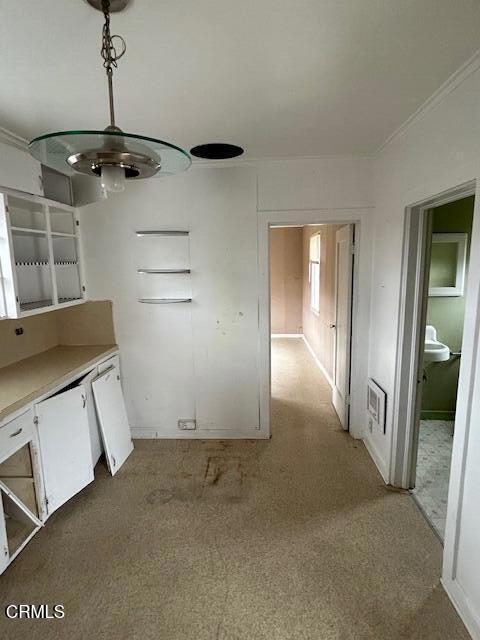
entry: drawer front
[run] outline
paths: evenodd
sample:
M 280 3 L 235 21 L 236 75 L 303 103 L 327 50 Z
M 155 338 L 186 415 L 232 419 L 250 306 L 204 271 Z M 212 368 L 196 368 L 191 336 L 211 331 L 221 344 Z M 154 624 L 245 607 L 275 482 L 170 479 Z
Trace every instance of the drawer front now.
M 7 457 L 9 453 L 24 445 L 24 444 L 32 439 L 34 433 L 33 414 L 32 409 L 28 411 L 0 427 L 0 461 Z
M 98 365 L 98 374 L 100 374 L 105 371 L 109 368 L 113 366 L 117 369 L 117 372 L 119 372 L 119 356 L 120 355 L 116 354 L 104 362 Z

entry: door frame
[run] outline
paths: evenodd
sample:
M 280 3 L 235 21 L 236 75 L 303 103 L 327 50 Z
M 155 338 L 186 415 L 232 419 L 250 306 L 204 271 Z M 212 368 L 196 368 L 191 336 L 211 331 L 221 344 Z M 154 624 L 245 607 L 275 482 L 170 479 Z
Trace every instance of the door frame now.
M 414 309 L 407 304 L 409 296 L 419 289 L 419 253 L 423 248 L 419 224 L 427 209 L 473 195 L 475 199 L 472 234 L 470 248 L 468 283 L 466 292 L 464 325 L 455 420 L 455 428 L 448 494 L 447 516 L 445 533 L 442 574 L 441 582 L 469 631 L 478 629 L 478 619 L 471 609 L 461 584 L 457 578 L 457 564 L 462 522 L 462 514 L 466 467 L 468 458 L 474 396 L 480 373 L 478 366 L 480 355 L 480 181 L 472 180 L 406 208 L 403 259 L 402 264 L 401 311 L 398 331 L 396 385 L 393 412 L 393 425 L 391 483 L 401 487 L 408 477 L 409 452 L 408 442 L 411 437 L 411 411 L 406 410 L 405 390 L 411 382 L 414 374 L 412 354 L 417 347 L 412 314 Z
M 427 269 L 429 265 L 431 209 L 474 195 L 476 211 L 478 202 L 475 181 L 471 181 L 443 192 L 426 200 L 407 206 L 405 213 L 401 275 L 400 308 L 397 342 L 397 356 L 393 405 L 393 427 L 392 450 L 390 469 L 390 483 L 394 486 L 410 490 L 415 477 L 416 449 L 418 438 L 418 423 L 421 400 L 421 368 L 423 361 L 423 349 L 426 314 L 427 290 Z M 458 388 L 468 385 L 465 369 L 466 358 L 462 347 L 462 360 Z M 468 318 L 465 312 L 464 327 L 464 335 L 466 335 Z
M 271 438 L 271 343 L 269 231 L 272 226 L 293 226 L 317 224 L 355 224 L 355 253 L 353 283 L 352 314 L 352 337 L 350 383 L 350 423 L 349 432 L 355 438 L 362 438 L 364 434 L 366 410 L 366 394 L 368 351 L 368 340 L 364 339 L 368 335 L 370 300 L 370 267 L 368 223 L 371 210 L 367 208 L 360 209 L 330 209 L 271 211 L 258 211 L 259 337 L 259 378 L 260 394 L 259 403 L 260 437 Z
M 355 249 L 350 255 L 349 267 L 347 276 L 348 280 L 347 288 L 349 293 L 348 298 L 347 348 L 348 356 L 347 376 L 348 380 L 348 388 L 347 397 L 350 398 L 351 394 L 351 370 L 352 348 L 353 299 L 355 264 Z M 334 321 L 335 325 L 334 344 L 332 386 L 332 403 L 338 415 L 337 407 L 334 405 L 339 398 L 338 387 L 336 383 L 337 369 L 338 365 L 337 354 L 338 335 L 337 331 L 338 327 L 338 279 L 339 271 L 338 267 L 339 255 L 339 248 L 338 237 L 339 231 L 343 230 L 343 227 L 335 232 L 335 294 L 334 299 L 335 317 Z M 349 399 L 346 403 L 346 416 L 343 423 L 339 415 L 340 421 L 344 430 L 349 432 L 350 428 L 350 406 Z M 347 225 L 348 229 L 349 245 L 355 247 L 355 225 Z

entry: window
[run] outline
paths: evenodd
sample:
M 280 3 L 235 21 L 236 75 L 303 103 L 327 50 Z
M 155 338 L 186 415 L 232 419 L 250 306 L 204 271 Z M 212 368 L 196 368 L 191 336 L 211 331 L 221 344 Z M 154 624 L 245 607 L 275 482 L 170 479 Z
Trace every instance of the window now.
M 320 309 L 320 266 L 321 244 L 321 238 L 320 234 L 315 234 L 310 238 L 309 253 L 309 272 L 310 294 L 310 304 L 311 308 L 315 313 L 319 313 Z

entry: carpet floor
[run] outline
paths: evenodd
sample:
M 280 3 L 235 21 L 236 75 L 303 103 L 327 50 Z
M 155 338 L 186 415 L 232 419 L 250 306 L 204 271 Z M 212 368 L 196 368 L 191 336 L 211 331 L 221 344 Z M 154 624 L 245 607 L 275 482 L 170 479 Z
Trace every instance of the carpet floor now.
M 115 478 L 110 477 L 101 463 L 96 469 L 96 481 L 60 509 L 0 578 L 1 602 L 64 604 L 66 618 L 57 620 L 8 620 L 0 616 L 0 637 L 4 640 L 250 640 L 465 639 L 469 637 L 440 584 L 442 547 L 409 495 L 387 489 L 361 442 L 353 440 L 341 429 L 329 401 L 330 390 L 301 340 L 273 340 L 273 438 L 269 441 L 137 441 L 135 451 Z

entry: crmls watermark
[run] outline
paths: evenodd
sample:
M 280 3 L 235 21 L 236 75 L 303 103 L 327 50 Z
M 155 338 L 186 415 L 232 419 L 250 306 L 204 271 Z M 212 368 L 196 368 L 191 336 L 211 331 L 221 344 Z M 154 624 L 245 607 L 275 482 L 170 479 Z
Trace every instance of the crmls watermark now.
M 12 619 L 59 619 L 64 618 L 65 614 L 64 609 L 64 605 L 58 604 L 51 607 L 47 604 L 10 604 L 5 607 L 5 614 L 7 618 Z

